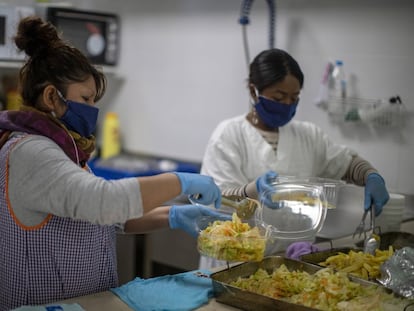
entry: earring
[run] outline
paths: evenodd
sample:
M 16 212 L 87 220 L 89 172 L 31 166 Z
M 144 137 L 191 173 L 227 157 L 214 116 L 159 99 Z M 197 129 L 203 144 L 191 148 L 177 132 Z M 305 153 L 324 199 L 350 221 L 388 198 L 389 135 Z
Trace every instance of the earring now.
M 51 111 L 51 115 L 56 118 L 56 115 L 54 111 Z

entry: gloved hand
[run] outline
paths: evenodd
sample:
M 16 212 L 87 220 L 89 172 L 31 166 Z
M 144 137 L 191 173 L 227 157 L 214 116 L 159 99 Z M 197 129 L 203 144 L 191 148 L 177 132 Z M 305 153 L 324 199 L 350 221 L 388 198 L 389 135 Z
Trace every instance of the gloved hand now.
M 197 203 L 204 205 L 208 205 L 214 203 L 215 207 L 218 208 L 221 206 L 221 192 L 218 186 L 214 182 L 213 177 L 192 173 L 181 173 L 175 172 L 180 181 L 182 190 L 181 194 L 192 195 L 192 200 Z
M 387 203 L 389 199 L 389 195 L 387 190 L 383 179 L 378 173 L 372 173 L 368 175 L 365 187 L 365 191 L 364 208 L 366 210 L 370 209 L 371 205 L 374 204 L 375 208 L 375 215 L 378 216 L 382 212 L 383 206 Z
M 278 202 L 273 202 L 270 191 L 266 196 L 267 189 L 268 190 L 272 190 L 272 182 L 274 182 L 278 175 L 275 171 L 269 171 L 258 178 L 257 178 L 256 182 L 256 186 L 258 194 L 259 199 L 268 207 L 274 209 L 280 208 Z
M 210 208 L 204 206 L 194 205 L 173 205 L 169 211 L 169 224 L 171 229 L 182 229 L 193 237 L 197 237 L 199 233 L 200 229 L 198 222 L 203 216 L 207 216 L 211 218 L 211 222 L 215 220 L 231 220 L 231 216 L 216 211 Z

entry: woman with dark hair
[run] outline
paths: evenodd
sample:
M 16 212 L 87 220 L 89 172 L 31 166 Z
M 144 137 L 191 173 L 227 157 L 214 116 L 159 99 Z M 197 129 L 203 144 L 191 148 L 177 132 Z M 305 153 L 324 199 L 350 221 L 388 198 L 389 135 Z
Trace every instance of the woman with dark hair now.
M 298 63 L 288 52 L 278 49 L 269 49 L 258 54 L 251 63 L 248 86 L 253 104 L 250 111 L 245 115 L 238 116 L 222 121 L 215 129 L 207 145 L 202 164 L 201 173 L 212 177 L 221 189 L 223 195 L 233 195 L 257 198 L 257 176 L 262 183 L 279 175 L 303 177 L 319 177 L 344 180 L 365 187 L 365 198 L 364 207 L 367 211 L 373 203 L 378 216 L 389 197 L 384 180 L 370 163 L 360 157 L 353 151 L 345 146 L 333 143 L 320 128 L 309 122 L 292 120 L 299 104 L 300 93 L 304 83 L 304 76 Z M 219 264 L 211 258 L 201 257 L 200 268 L 207 268 Z M 273 252 L 282 251 L 287 246 L 280 242 L 275 244 Z
M 27 17 L 20 22 L 15 40 L 17 47 L 29 56 L 20 71 L 20 84 L 23 104 L 19 111 L 0 111 L 0 310 L 8 310 L 24 305 L 43 304 L 107 290 L 118 285 L 115 240 L 117 231 L 128 233 L 142 233 L 162 228 L 182 229 L 196 238 L 198 232 L 196 218 L 206 215 L 221 219 L 225 216 L 208 208 L 195 205 L 171 206 L 159 206 L 181 194 L 189 195 L 200 194 L 198 203 L 220 205 L 222 195 L 211 177 L 185 173 L 168 173 L 147 177 L 131 178 L 109 181 L 92 175 L 87 166 L 87 161 L 95 146 L 94 132 L 99 109 L 94 105 L 104 94 L 106 86 L 105 76 L 93 66 L 83 54 L 60 39 L 55 28 L 37 17 Z

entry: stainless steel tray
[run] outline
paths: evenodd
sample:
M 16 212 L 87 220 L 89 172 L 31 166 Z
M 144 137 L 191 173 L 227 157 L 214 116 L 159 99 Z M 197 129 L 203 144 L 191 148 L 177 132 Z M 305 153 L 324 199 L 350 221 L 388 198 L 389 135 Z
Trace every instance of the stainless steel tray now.
M 400 232 L 394 231 L 396 232 L 384 232 L 386 233 L 379 234 L 380 240 L 380 244 L 379 248 L 383 250 L 386 250 L 391 245 L 393 246 L 394 250 L 400 249 L 404 247 L 413 247 L 414 249 L 414 235 L 410 233 L 404 232 Z M 356 242 L 356 246 L 361 247 L 363 247 L 364 243 L 363 239 L 357 243 Z
M 229 305 L 245 310 L 255 310 L 292 311 L 314 311 L 315 309 L 296 304 L 291 303 L 254 293 L 232 286 L 230 283 L 240 277 L 247 277 L 255 273 L 257 269 L 262 268 L 270 273 L 284 263 L 289 270 L 301 270 L 312 274 L 323 268 L 303 262 L 290 259 L 279 256 L 265 257 L 261 262 L 254 262 L 244 263 L 232 267 L 228 269 L 211 274 L 213 285 L 213 290 L 217 301 Z M 350 277 L 351 280 L 358 283 L 368 285 L 379 285 L 374 283 L 360 279 Z
M 316 265 L 320 267 L 319 263 L 324 261 L 328 258 L 332 256 L 338 255 L 339 253 L 343 253 L 347 254 L 352 250 L 356 251 L 360 251 L 362 249 L 356 248 L 345 247 L 343 248 L 333 248 L 328 250 L 320 251 L 303 255 L 302 254 L 299 258 L 300 260 L 310 264 Z
M 407 246 L 414 247 L 414 235 L 409 233 L 403 232 L 387 232 L 379 235 L 380 239 L 380 244 L 379 249 L 384 250 L 388 250 L 389 246 L 393 246 L 394 250 L 400 249 Z M 337 255 L 341 252 L 347 254 L 352 250 L 359 251 L 363 249 L 364 242 L 363 240 L 356 243 L 356 247 L 354 248 L 344 247 L 346 248 L 334 248 L 327 250 L 306 254 L 299 257 L 301 261 L 319 266 L 319 263 L 324 261 L 331 256 Z

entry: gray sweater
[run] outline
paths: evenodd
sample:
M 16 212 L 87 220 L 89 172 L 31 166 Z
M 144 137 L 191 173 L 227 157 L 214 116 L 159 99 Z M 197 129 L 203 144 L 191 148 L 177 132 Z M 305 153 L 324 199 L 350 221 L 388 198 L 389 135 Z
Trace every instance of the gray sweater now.
M 82 220 L 101 225 L 118 224 L 123 224 L 129 219 L 142 216 L 143 210 L 139 184 L 136 178 L 131 178 L 109 181 L 94 175 L 83 169 L 70 160 L 59 146 L 48 138 L 36 135 L 31 135 L 16 143 L 9 155 L 8 193 L 9 203 L 17 219 L 22 225 L 31 227 L 40 224 L 48 214 Z M 14 136 L 20 133 L 13 133 Z

